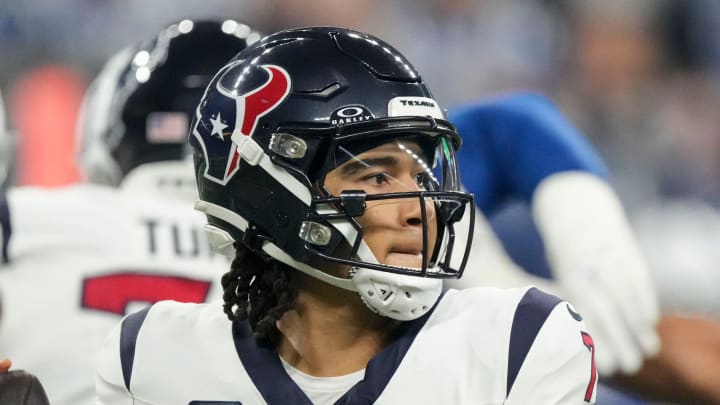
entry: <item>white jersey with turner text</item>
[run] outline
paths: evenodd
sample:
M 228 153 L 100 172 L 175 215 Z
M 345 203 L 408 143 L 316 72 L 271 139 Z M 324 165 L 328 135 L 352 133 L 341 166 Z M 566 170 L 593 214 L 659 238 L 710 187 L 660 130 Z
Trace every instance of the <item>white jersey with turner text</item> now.
M 191 202 L 132 188 L 112 188 L 94 185 L 78 185 L 55 189 L 22 187 L 10 190 L 0 207 L 5 263 L 0 264 L 0 298 L 2 305 L 0 324 L 0 355 L 12 358 L 15 368 L 31 371 L 42 381 L 52 404 L 83 404 L 92 402 L 94 382 L 94 358 L 104 338 L 125 315 L 158 301 L 172 299 L 187 302 L 202 302 L 220 297 L 219 278 L 230 266 L 225 258 L 212 252 L 203 230 L 205 216 L 193 210 Z
M 334 404 L 573 404 L 594 403 L 597 375 L 594 364 L 594 344 L 579 315 L 566 303 L 533 287 L 507 290 L 483 287 L 465 290 L 448 290 L 429 314 L 403 325 L 398 337 L 368 362 L 363 378 L 343 394 Z M 98 359 L 97 405 L 149 405 L 172 404 L 216 405 L 313 404 L 288 374 L 275 351 L 253 337 L 246 323 L 228 321 L 222 311 L 222 303 L 196 304 L 162 302 L 125 318 L 109 337 Z

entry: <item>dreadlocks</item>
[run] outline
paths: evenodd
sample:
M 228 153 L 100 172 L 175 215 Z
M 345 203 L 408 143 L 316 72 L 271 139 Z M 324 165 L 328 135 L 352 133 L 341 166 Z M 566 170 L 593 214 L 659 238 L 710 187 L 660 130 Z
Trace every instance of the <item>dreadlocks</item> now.
M 222 276 L 221 282 L 224 302 L 223 309 L 231 321 L 248 321 L 256 337 L 269 340 L 272 345 L 276 346 L 280 340 L 280 333 L 276 326 L 276 321 L 280 319 L 286 311 L 294 307 L 297 297 L 297 288 L 290 282 L 290 268 L 275 260 L 266 260 L 250 250 L 241 243 L 235 243 L 236 254 L 229 271 Z

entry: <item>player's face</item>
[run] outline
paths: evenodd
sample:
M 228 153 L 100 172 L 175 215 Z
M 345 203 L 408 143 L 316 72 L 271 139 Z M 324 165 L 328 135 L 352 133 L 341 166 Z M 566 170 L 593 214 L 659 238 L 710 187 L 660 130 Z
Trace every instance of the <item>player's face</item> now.
M 412 142 L 393 141 L 362 153 L 328 173 L 325 180 L 325 187 L 332 195 L 338 195 L 344 190 L 362 190 L 369 194 L 408 192 L 424 190 L 428 177 L 433 175 L 429 172 L 427 163 L 419 157 L 423 155 L 418 145 Z M 368 201 L 365 213 L 356 219 L 363 228 L 365 242 L 381 264 L 418 268 L 422 268 L 423 230 L 423 219 L 420 200 L 416 198 L 398 198 L 384 200 Z M 425 203 L 428 244 L 428 257 L 432 256 L 432 251 L 437 235 L 437 227 L 434 204 L 428 198 Z

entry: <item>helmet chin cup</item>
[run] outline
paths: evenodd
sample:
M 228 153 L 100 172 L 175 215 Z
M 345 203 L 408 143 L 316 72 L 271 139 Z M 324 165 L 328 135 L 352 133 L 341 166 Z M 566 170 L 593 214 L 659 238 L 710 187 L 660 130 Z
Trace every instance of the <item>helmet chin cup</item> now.
M 363 268 L 354 268 L 352 281 L 357 291 L 367 306 L 375 312 L 383 316 L 402 321 L 407 321 L 416 319 L 427 313 L 437 301 L 442 291 L 442 280 L 437 278 L 429 278 L 398 274 Z

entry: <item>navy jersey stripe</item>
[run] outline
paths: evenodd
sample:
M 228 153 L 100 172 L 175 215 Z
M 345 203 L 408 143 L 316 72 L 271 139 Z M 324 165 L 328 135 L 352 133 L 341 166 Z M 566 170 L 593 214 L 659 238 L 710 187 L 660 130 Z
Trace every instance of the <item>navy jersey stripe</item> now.
M 242 363 L 248 374 L 268 405 L 292 404 L 307 405 L 312 405 L 311 401 L 287 374 L 275 350 L 268 345 L 266 341 L 254 338 L 247 322 L 233 322 L 233 336 L 236 349 Z M 435 309 L 437 304 L 426 314 L 416 320 L 404 323 L 398 333 L 398 337 L 383 350 L 370 360 L 366 368 L 365 377 L 353 387 L 334 404 L 347 404 L 374 403 L 385 388 L 407 352 L 415 338 Z
M 558 297 L 547 294 L 533 287 L 528 290 L 519 302 L 514 315 L 509 344 L 506 396 L 509 395 L 515 380 L 526 357 L 540 329 L 555 306 L 562 301 Z
M 138 334 L 141 327 L 149 311 L 150 307 L 141 310 L 128 316 L 122 321 L 120 336 L 120 352 L 123 377 L 126 388 L 130 391 L 130 383 Z
M 12 230 L 10 214 L 8 202 L 6 196 L 2 196 L 0 199 L 0 227 L 2 234 L 2 238 L 1 251 L 2 255 L 1 259 L 4 264 L 9 262 L 8 248 Z
M 335 403 L 335 405 L 364 404 L 374 404 L 383 391 L 399 366 L 414 340 L 442 299 L 446 291 L 444 289 L 435 304 L 426 314 L 415 320 L 405 322 L 402 326 L 398 337 L 384 349 L 370 360 L 366 368 L 364 379 L 360 381 Z
M 254 337 L 248 323 L 235 321 L 232 330 L 236 350 L 244 367 L 248 374 L 268 405 L 292 404 L 303 405 L 313 405 L 310 400 L 288 375 L 282 365 L 278 355 L 268 342 Z

